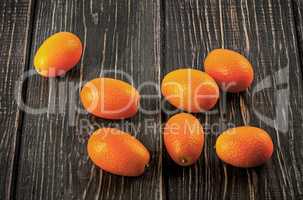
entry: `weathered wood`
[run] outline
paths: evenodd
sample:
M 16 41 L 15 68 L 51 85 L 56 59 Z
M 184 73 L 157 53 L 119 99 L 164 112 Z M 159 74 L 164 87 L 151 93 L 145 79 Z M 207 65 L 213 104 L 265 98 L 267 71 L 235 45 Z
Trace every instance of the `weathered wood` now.
M 82 107 L 79 101 L 79 89 L 87 81 L 103 75 L 108 70 L 113 70 L 104 76 L 114 77 L 128 81 L 125 76 L 121 75 L 120 71 L 127 73 L 132 77 L 135 88 L 141 86 L 143 82 L 150 81 L 159 86 L 160 70 L 160 1 L 137 1 L 133 0 L 123 1 L 117 0 L 89 1 L 70 0 L 64 1 L 60 0 L 44 1 L 37 1 L 33 42 L 31 57 L 31 69 L 33 69 L 32 62 L 34 54 L 41 42 L 53 33 L 60 31 L 71 31 L 80 36 L 84 46 L 83 56 L 80 63 L 63 77 L 54 79 L 47 79 L 36 75 L 28 78 L 27 105 L 32 108 L 45 108 L 41 114 L 26 113 L 24 119 L 17 191 L 17 199 L 157 199 L 162 199 L 162 171 L 161 160 L 162 148 L 160 130 L 161 117 L 159 112 L 152 114 L 145 114 L 141 112 L 132 119 L 119 121 L 101 120 L 79 111 Z M 150 166 L 143 176 L 135 178 L 120 177 L 108 174 L 94 166 L 87 156 L 86 145 L 89 134 L 98 127 L 106 126 L 117 126 L 135 135 L 149 149 L 152 156 Z M 155 88 L 146 86 L 141 93 L 148 94 L 156 94 L 157 98 L 150 99 L 142 98 L 141 105 L 146 109 L 160 109 L 160 99 Z
M 171 70 L 186 66 L 203 69 L 203 61 L 209 51 L 215 48 L 229 48 L 242 53 L 251 61 L 254 67 L 255 77 L 253 85 L 247 92 L 239 94 L 228 94 L 226 100 L 226 107 L 224 107 L 224 99 L 221 95 L 220 105 L 216 107 L 220 112 L 216 114 L 201 114 L 197 115 L 206 128 L 207 135 L 203 155 L 197 164 L 188 168 L 177 167 L 165 153 L 163 171 L 166 179 L 167 197 L 172 199 L 302 199 L 303 186 L 302 177 L 303 158 L 302 147 L 303 143 L 302 132 L 303 109 L 302 76 L 299 64 L 299 55 L 297 50 L 296 37 L 291 1 L 261 1 L 257 0 L 227 1 L 219 1 L 169 0 L 164 2 L 165 18 L 165 46 L 164 55 L 165 68 L 161 71 L 162 77 Z M 263 166 L 250 169 L 238 169 L 224 164 L 216 157 L 214 147 L 216 136 L 228 126 L 245 124 L 253 125 L 263 128 L 270 133 L 274 141 L 275 149 L 272 159 Z M 278 120 L 271 122 L 263 116 Z M 210 127 L 219 127 L 211 131 Z M 261 89 L 268 84 L 269 88 Z M 168 116 L 164 113 L 165 121 Z M 277 101 L 280 96 L 282 101 Z
M 171 0 L 167 1 L 134 1 L 130 0 L 123 2 L 118 0 L 104 1 L 67 0 L 37 1 L 34 27 L 31 27 L 34 1 L 0 1 L 0 38 L 1 42 L 0 59 L 0 90 L 1 94 L 0 105 L 0 199 L 16 198 L 21 199 L 159 199 L 163 198 L 176 199 L 303 199 L 303 188 L 303 137 L 301 133 L 303 116 L 302 76 L 303 38 L 302 2 L 298 0 L 286 1 L 279 0 L 263 1 L 256 0 L 226 1 Z M 132 119 L 114 122 L 97 119 L 85 113 L 80 113 L 81 107 L 78 94 L 83 83 L 104 73 L 108 70 L 113 70 L 108 76 L 127 80 L 119 71 L 127 72 L 133 78 L 134 86 L 139 87 L 144 81 L 150 81 L 158 85 L 161 77 L 171 70 L 186 66 L 203 69 L 203 60 L 209 51 L 219 47 L 229 48 L 239 51 L 250 59 L 255 69 L 255 82 L 247 92 L 239 94 L 228 94 L 225 107 L 223 94 L 215 109 L 218 113 L 197 114 L 205 128 L 207 136 L 202 157 L 196 165 L 186 168 L 177 167 L 164 151 L 164 167 L 162 171 L 162 146 L 160 129 L 161 117 L 164 124 L 171 115 L 165 112 L 149 114 L 140 113 Z M 86 144 L 89 134 L 98 127 L 103 126 L 117 126 L 136 135 L 152 152 L 152 160 L 150 166 L 142 177 L 134 178 L 124 178 L 108 174 L 94 167 L 87 157 Z M 250 169 L 238 169 L 224 164 L 216 157 L 214 146 L 217 135 L 228 126 L 249 124 L 261 127 L 268 131 L 274 139 L 275 151 L 272 159 L 262 167 Z M 32 62 L 34 54 L 41 42 L 56 31 L 73 31 L 84 41 L 84 56 L 80 63 L 64 77 L 49 80 L 36 75 L 29 78 L 23 93 L 17 86 L 21 85 L 17 80 L 30 63 L 30 69 L 33 69 Z M 141 94 L 156 94 L 156 98 L 149 99 L 143 98 L 141 103 L 144 108 L 151 110 L 160 110 L 161 106 L 157 89 L 150 85 L 142 89 Z M 32 108 L 44 108 L 39 115 L 27 111 L 23 119 L 23 111 L 17 108 L 15 93 L 26 97 L 26 104 Z M 160 2 L 163 6 L 162 27 L 164 31 L 160 43 Z M 176 110 L 166 103 L 161 109 Z M 164 65 L 160 68 L 160 54 L 162 54 Z M 280 120 L 271 122 L 263 116 Z M 267 84 L 271 87 L 256 92 Z M 33 31 L 33 41 L 29 41 Z M 278 102 L 278 94 L 283 101 Z M 162 184 L 162 172 L 165 179 Z
M 14 190 L 16 172 L 18 161 L 18 153 L 20 137 L 19 129 L 22 124 L 22 112 L 17 105 L 17 99 L 21 97 L 20 89 L 18 79 L 22 76 L 23 72 L 26 67 L 27 59 L 28 45 L 30 40 L 31 26 L 31 18 L 33 3 L 34 2 L 30 0 L 12 1 L 4 0 L 0 2 L 0 39 L 1 43 L 0 48 L 0 119 L 0 127 L 0 199 L 10 199 Z
M 293 11 L 295 19 L 295 23 L 297 32 L 296 34 L 298 43 L 300 58 L 301 66 L 301 70 L 303 67 L 303 1 L 299 0 L 293 0 Z M 301 71 L 302 74 L 302 70 Z

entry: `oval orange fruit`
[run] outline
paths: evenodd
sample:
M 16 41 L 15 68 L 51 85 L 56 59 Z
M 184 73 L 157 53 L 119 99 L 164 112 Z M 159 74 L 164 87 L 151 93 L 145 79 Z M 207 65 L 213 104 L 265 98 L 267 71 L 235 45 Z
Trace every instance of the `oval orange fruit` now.
M 98 166 L 104 170 L 113 174 L 125 176 L 139 176 L 144 172 L 145 168 L 148 164 L 150 159 L 150 155 L 148 151 L 142 143 L 129 134 L 114 128 L 101 128 L 94 132 L 90 137 L 88 141 L 87 148 L 88 154 L 91 160 Z
M 229 129 L 225 131 L 217 138 L 216 145 L 216 152 L 219 158 L 225 162 L 233 166 L 245 168 L 258 166 L 266 162 L 271 156 L 273 152 L 273 144 L 272 140 L 270 136 L 267 132 L 262 129 L 254 127 L 248 126 L 238 127 Z
M 201 154 L 204 143 L 204 133 L 203 128 L 198 119 L 192 115 L 187 113 L 179 113 L 170 118 L 167 122 L 164 129 L 164 143 L 168 153 L 173 160 L 178 164 L 182 166 L 187 166 L 192 164 L 196 162 L 199 158 Z
M 167 74 L 164 78 L 161 85 L 161 90 L 163 95 L 167 100 L 169 102 L 176 107 L 184 110 L 190 112 L 201 112 L 213 108 L 217 102 L 219 95 L 219 89 L 214 79 L 207 74 L 201 71 L 193 69 L 188 68 L 184 68 L 173 71 Z
M 137 90 L 129 84 L 123 81 L 115 79 L 107 78 L 97 78 L 92 80 L 85 84 L 80 93 L 80 98 L 83 105 L 86 110 L 96 116 L 107 119 L 119 119 L 128 118 L 133 116 L 137 113 L 139 104 L 140 96 Z
M 37 72 L 41 75 L 47 77 L 52 77 L 59 76 L 64 74 L 78 63 L 81 57 L 82 51 L 82 45 L 80 40 L 75 34 L 68 32 L 59 32 L 54 34 L 45 40 L 39 48 L 36 53 L 34 59 L 34 65 Z
M 208 54 L 205 60 L 204 65 L 205 72 L 215 79 L 218 84 L 219 84 L 223 91 L 232 92 L 237 93 L 235 92 L 240 92 L 245 90 L 252 84 L 254 74 L 252 66 L 250 62 L 242 55 L 237 52 L 231 50 L 225 49 L 215 49 Z

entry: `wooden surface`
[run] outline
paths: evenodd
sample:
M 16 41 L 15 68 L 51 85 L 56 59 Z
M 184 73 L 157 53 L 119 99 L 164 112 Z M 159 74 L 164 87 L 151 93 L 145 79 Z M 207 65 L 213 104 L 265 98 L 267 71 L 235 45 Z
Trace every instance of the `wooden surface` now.
M 296 31 L 292 13 L 292 6 L 290 2 L 280 1 L 242 1 L 220 2 L 212 3 L 200 1 L 191 2 L 170 0 L 165 2 L 165 17 L 166 21 L 165 32 L 165 67 L 162 74 L 182 66 L 189 66 L 194 68 L 203 69 L 203 59 L 210 50 L 221 47 L 236 50 L 247 56 L 254 66 L 255 80 L 250 90 L 239 95 L 231 94 L 226 96 L 227 106 L 223 104 L 221 95 L 221 104 L 216 108 L 220 113 L 206 115 L 202 114 L 198 115 L 206 127 L 212 127 L 206 131 L 207 136 L 204 154 L 198 164 L 190 168 L 176 168 L 167 155 L 164 164 L 164 171 L 168 172 L 166 185 L 169 199 L 288 199 L 302 199 L 302 152 L 303 138 L 301 133 L 302 127 L 302 77 L 295 35 Z M 216 136 L 225 129 L 228 122 L 237 125 L 249 124 L 263 128 L 271 134 L 275 145 L 275 152 L 271 161 L 262 167 L 244 170 L 236 169 L 221 163 L 215 155 L 214 147 Z M 279 131 L 278 124 L 264 124 L 256 114 L 255 110 L 267 116 L 273 116 L 289 112 L 289 130 L 285 133 Z M 277 95 L 282 83 L 290 92 L 289 96 L 290 102 L 285 108 L 277 105 Z M 257 94 L 253 92 L 259 83 L 267 78 L 274 82 L 271 89 L 263 90 Z M 284 70 L 281 77 L 275 76 L 279 70 Z M 218 128 L 214 129 L 213 124 L 218 124 Z M 285 115 L 282 121 L 287 120 Z
M 0 2 L 0 39 L 1 43 L 0 48 L 0 94 L 0 147 L 0 199 L 9 199 L 16 184 L 16 174 L 18 163 L 18 158 L 20 146 L 20 138 L 21 134 L 20 127 L 22 126 L 23 114 L 18 108 L 16 101 L 15 93 L 18 94 L 18 99 L 23 95 L 18 88 L 21 86 L 18 81 L 18 80 L 22 75 L 28 61 L 28 48 L 31 38 L 31 29 L 32 27 L 30 21 L 32 21 L 32 1 L 20 1 L 22 2 L 8 1 L 4 0 Z
M 144 0 L 140 1 L 130 0 L 125 1 L 115 0 L 49 0 L 2 0 L 0 4 L 0 66 L 0 104 L 0 199 L 183 199 L 303 199 L 303 93 L 302 71 L 303 61 L 303 3 L 299 0 L 243 0 L 239 1 L 207 0 Z M 254 64 L 255 80 L 251 89 L 239 94 L 221 94 L 220 102 L 211 113 L 196 114 L 205 128 L 206 136 L 204 150 L 198 164 L 183 169 L 172 162 L 162 145 L 161 126 L 177 110 L 167 103 L 161 104 L 163 99 L 158 92 L 160 82 L 164 75 L 170 71 L 182 67 L 189 67 L 203 69 L 203 60 L 210 50 L 221 47 L 233 49 L 245 55 Z M 150 150 L 152 156 L 150 165 L 143 176 L 135 178 L 122 177 L 111 175 L 95 167 L 88 158 L 86 151 L 86 143 L 90 133 L 100 126 L 117 126 L 124 130 L 131 132 Z M 156 86 L 148 85 L 141 89 L 141 94 L 152 94 L 155 98 L 142 98 L 141 104 L 144 109 L 158 111 L 151 114 L 141 112 L 132 119 L 113 122 L 96 118 L 84 112 L 79 101 L 79 91 L 83 84 L 93 78 L 104 75 L 129 81 L 120 71 L 130 74 L 132 84 L 136 87 L 147 81 L 152 82 Z M 229 126 L 248 124 L 261 127 L 268 131 L 273 138 L 275 149 L 272 159 L 263 166 L 250 169 L 238 169 L 222 163 L 215 155 L 214 145 L 217 135 Z M 80 37 L 84 46 L 84 50 L 81 62 L 63 77 L 47 79 L 34 74 L 21 83 L 21 79 L 33 71 L 33 57 L 40 44 L 49 36 L 57 31 L 72 31 Z M 17 99 L 22 99 L 29 108 L 41 108 L 38 113 L 32 113 L 17 105 Z M 268 123 L 259 116 L 279 119 Z M 290 100 L 278 101 L 279 94 Z M 255 92 L 260 88 L 269 84 L 268 88 Z M 132 122 L 135 126 L 129 127 Z
M 153 120 L 155 126 L 160 127 L 160 113 L 146 116 L 142 114 L 137 115 L 129 120 L 114 122 L 97 119 L 86 113 L 80 114 L 75 108 L 81 108 L 79 100 L 79 89 L 83 83 L 106 73 L 105 75 L 121 79 L 126 79 L 120 71 L 124 72 L 132 76 L 134 85 L 138 86 L 145 81 L 152 81 L 159 84 L 160 65 L 159 60 L 159 32 L 157 23 L 159 22 L 159 2 L 141 1 L 132 1 L 121 3 L 117 1 L 93 1 L 86 3 L 79 1 L 37 1 L 36 6 L 36 18 L 32 48 L 30 69 L 32 69 L 32 59 L 37 48 L 46 37 L 55 32 L 66 30 L 73 32 L 80 36 L 84 46 L 83 57 L 79 65 L 64 77 L 50 81 L 37 75 L 29 79 L 27 93 L 27 105 L 36 108 L 47 107 L 47 112 L 39 115 L 25 114 L 21 146 L 26 148 L 21 150 L 19 160 L 19 167 L 16 194 L 17 199 L 103 199 L 117 199 L 146 198 L 160 199 L 162 194 L 162 185 L 161 156 L 162 150 L 160 130 L 146 129 L 144 121 Z M 152 154 L 151 163 L 145 175 L 137 178 L 125 178 L 104 173 L 94 166 L 88 158 L 86 150 L 86 144 L 89 134 L 99 126 L 105 125 L 118 126 L 132 133 L 145 144 Z M 152 101 L 145 99 L 141 101 L 143 107 L 159 109 L 159 98 Z M 134 127 L 129 130 L 122 124 L 133 123 Z M 84 127 L 88 119 L 94 127 Z M 146 93 L 153 91 L 148 87 Z M 45 13 L 45 8 L 49 8 L 49 12 Z M 112 70 L 109 74 L 105 70 Z

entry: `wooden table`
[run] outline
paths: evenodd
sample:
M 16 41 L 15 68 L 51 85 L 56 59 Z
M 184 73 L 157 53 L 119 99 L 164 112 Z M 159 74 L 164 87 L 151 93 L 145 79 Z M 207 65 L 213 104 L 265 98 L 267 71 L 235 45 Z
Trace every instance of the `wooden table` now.
M 303 40 L 303 1 L 296 0 L 120 0 L 1 0 L 0 5 L 0 94 L 0 199 L 142 199 L 291 199 L 303 199 L 303 96 L 302 92 Z M 167 72 L 185 66 L 203 70 L 203 60 L 210 50 L 221 47 L 233 49 L 245 55 L 252 62 L 255 73 L 254 85 L 248 91 L 238 94 L 227 94 L 215 108 L 216 113 L 203 113 L 196 115 L 205 127 L 206 137 L 204 150 L 198 163 L 190 167 L 182 168 L 175 165 L 168 156 L 163 146 L 161 126 L 172 113 L 162 111 L 175 109 L 164 102 L 158 91 L 161 80 Z M 86 143 L 90 133 L 99 126 L 118 126 L 125 130 L 125 124 L 135 124 L 129 131 L 145 144 L 152 154 L 150 166 L 143 176 L 135 178 L 120 177 L 106 173 L 94 166 L 88 158 L 86 151 Z M 141 94 L 154 94 L 153 98 L 142 98 L 141 104 L 144 108 L 157 111 L 149 114 L 141 112 L 132 119 L 113 122 L 96 118 L 83 112 L 79 97 L 79 90 L 86 81 L 102 75 L 124 79 L 122 71 L 132 76 L 134 86 L 138 87 L 147 82 L 154 83 L 145 85 L 142 89 Z M 249 169 L 238 169 L 222 163 L 215 154 L 214 145 L 216 138 L 229 124 L 239 125 L 248 124 L 264 128 L 273 138 L 275 149 L 272 159 L 263 166 Z M 84 48 L 81 62 L 63 77 L 52 79 L 42 78 L 33 72 L 33 56 L 40 44 L 49 36 L 57 31 L 72 31 L 81 38 Z M 269 122 L 261 116 L 279 120 Z M 280 95 L 284 96 L 282 101 L 278 101 Z

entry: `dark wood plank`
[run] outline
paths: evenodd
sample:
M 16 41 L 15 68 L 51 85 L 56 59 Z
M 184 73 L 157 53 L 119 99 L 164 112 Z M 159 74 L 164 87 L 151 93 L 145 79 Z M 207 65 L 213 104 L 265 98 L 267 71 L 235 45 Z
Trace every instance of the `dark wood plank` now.
M 184 168 L 176 167 L 165 153 L 164 162 L 164 172 L 166 180 L 167 198 L 173 199 L 302 199 L 303 152 L 302 121 L 303 117 L 302 108 L 303 103 L 302 86 L 302 75 L 300 70 L 292 5 L 290 1 L 275 0 L 261 1 L 257 0 L 227 1 L 221 1 L 167 0 L 164 5 L 165 13 L 165 48 L 164 55 L 165 68 L 161 71 L 162 77 L 169 71 L 184 66 L 203 69 L 203 61 L 210 50 L 221 47 L 233 49 L 245 55 L 253 63 L 255 74 L 255 80 L 251 88 L 243 94 L 227 94 L 226 107 L 221 95 L 220 104 L 214 109 L 220 112 L 213 114 L 209 113 L 197 115 L 206 129 L 207 136 L 204 151 L 198 163 L 192 167 Z M 275 149 L 272 159 L 261 167 L 249 169 L 238 169 L 224 164 L 216 158 L 214 146 L 217 135 L 228 126 L 239 125 L 248 124 L 260 127 L 266 130 L 273 138 Z M 169 116 L 164 113 L 163 117 L 164 121 Z
M 22 123 L 22 112 L 17 105 L 17 101 L 21 96 L 20 89 L 18 80 L 22 75 L 27 63 L 28 46 L 30 39 L 31 16 L 32 12 L 33 2 L 32 0 L 24 0 L 14 1 L 4 0 L 0 2 L 0 39 L 1 43 L 0 48 L 0 94 L 1 92 L 0 101 L 0 165 L 0 199 L 10 199 L 14 190 L 15 184 L 14 176 L 16 175 L 15 171 L 18 161 L 18 152 L 20 135 L 18 131 Z
M 87 81 L 100 76 L 114 77 L 129 81 L 119 72 L 122 71 L 130 75 L 136 88 L 148 80 L 159 86 L 160 70 L 160 6 L 159 1 L 139 1 L 131 0 L 125 1 L 115 0 L 89 1 L 69 0 L 65 1 L 59 0 L 46 1 L 40 0 L 37 4 L 31 60 L 31 70 L 34 53 L 43 40 L 55 32 L 60 31 L 72 31 L 80 37 L 84 45 L 83 57 L 80 63 L 64 77 L 53 79 L 46 79 L 36 75 L 28 78 L 27 105 L 32 108 L 43 108 L 40 114 L 26 113 L 24 120 L 17 191 L 17 199 L 157 199 L 162 199 L 162 170 L 161 161 L 162 147 L 159 127 L 161 122 L 159 94 L 154 86 L 145 86 L 141 92 L 143 94 L 155 94 L 157 98 L 150 99 L 142 98 L 141 105 L 146 109 L 159 111 L 155 113 L 149 114 L 141 112 L 132 119 L 114 122 L 98 119 L 83 112 L 79 99 L 79 89 Z M 150 166 L 143 176 L 134 178 L 121 177 L 108 174 L 96 168 L 88 158 L 86 150 L 87 139 L 92 131 L 103 126 L 117 126 L 134 134 L 150 151 L 152 156 Z M 106 72 L 111 69 L 111 73 Z
M 292 1 L 293 5 L 293 11 L 295 19 L 295 23 L 297 32 L 296 35 L 297 35 L 299 51 L 301 64 L 301 72 L 302 74 L 303 62 L 303 2 L 300 0 L 294 0 Z

